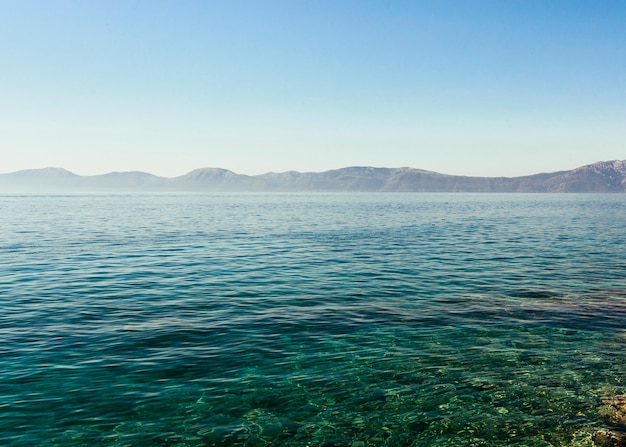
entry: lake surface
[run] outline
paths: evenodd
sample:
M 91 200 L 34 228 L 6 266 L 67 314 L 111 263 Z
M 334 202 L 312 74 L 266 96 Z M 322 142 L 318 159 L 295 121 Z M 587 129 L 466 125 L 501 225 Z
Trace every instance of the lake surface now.
M 434 446 L 593 446 L 595 432 L 613 428 L 602 399 L 626 394 L 626 195 L 316 194 L 173 195 L 0 195 L 0 445 L 7 446 Z

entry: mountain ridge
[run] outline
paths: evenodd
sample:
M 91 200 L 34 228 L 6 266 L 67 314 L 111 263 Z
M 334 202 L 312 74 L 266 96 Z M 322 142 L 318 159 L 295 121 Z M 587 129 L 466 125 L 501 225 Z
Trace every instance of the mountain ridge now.
M 63 168 L 53 167 L 38 169 L 28 169 L 0 175 L 0 193 L 45 192 L 487 192 L 562 193 L 571 192 L 606 193 L 626 193 L 626 160 L 598 161 L 570 170 L 513 177 L 481 177 L 452 175 L 408 167 L 392 168 L 364 166 L 352 166 L 319 172 L 303 172 L 295 171 L 273 172 L 257 175 L 238 174 L 227 169 L 208 167 L 195 169 L 178 177 L 162 177 L 143 171 L 117 171 L 99 175 L 81 176 Z

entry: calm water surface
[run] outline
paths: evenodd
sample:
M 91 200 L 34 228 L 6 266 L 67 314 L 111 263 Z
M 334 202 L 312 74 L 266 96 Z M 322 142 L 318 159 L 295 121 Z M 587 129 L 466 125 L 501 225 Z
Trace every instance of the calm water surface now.
M 189 195 L 0 195 L 0 445 L 7 446 L 432 446 L 593 446 L 594 432 L 613 427 L 603 408 L 603 398 L 626 394 L 626 195 L 307 194 Z

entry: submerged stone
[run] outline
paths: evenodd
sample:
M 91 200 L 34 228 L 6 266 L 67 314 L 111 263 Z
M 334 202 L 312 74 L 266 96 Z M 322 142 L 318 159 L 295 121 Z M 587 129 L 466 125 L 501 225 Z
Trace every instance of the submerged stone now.
M 626 427 L 626 395 L 616 395 L 614 396 L 609 396 L 602 399 L 603 405 L 599 410 L 600 414 L 605 417 L 607 417 L 612 424 Z
M 601 430 L 603 431 L 599 431 L 593 435 L 592 439 L 596 447 L 626 447 L 626 434 L 624 433 L 606 430 Z

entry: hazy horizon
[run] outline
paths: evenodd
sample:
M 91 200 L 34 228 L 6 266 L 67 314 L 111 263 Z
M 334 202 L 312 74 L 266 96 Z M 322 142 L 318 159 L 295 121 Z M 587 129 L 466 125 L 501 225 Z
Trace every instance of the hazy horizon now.
M 201 166 L 171 176 L 161 175 L 142 169 L 124 170 L 116 169 L 109 171 L 86 174 L 81 172 L 77 172 L 62 166 L 47 166 L 31 168 L 26 168 L 8 172 L 0 172 L 0 175 L 12 174 L 25 171 L 64 170 L 76 175 L 86 177 L 104 175 L 115 173 L 138 173 L 149 174 L 165 178 L 171 178 L 183 176 L 197 170 L 207 169 L 226 170 L 241 175 L 247 175 L 254 176 L 275 173 L 277 174 L 290 172 L 309 173 L 319 173 L 350 168 L 398 169 L 411 169 L 427 171 L 447 175 L 471 176 L 464 174 L 451 174 L 447 172 L 427 170 L 416 166 L 378 166 L 350 165 L 346 166 L 336 167 L 321 171 L 301 171 L 293 169 L 281 170 L 273 170 L 262 172 L 258 174 L 249 174 L 236 171 L 227 167 L 219 166 Z M 617 161 L 623 160 L 598 160 L 570 169 L 557 169 L 553 171 L 542 171 L 526 174 L 531 175 L 572 170 L 584 166 L 592 165 L 596 163 L 601 163 Z M 481 176 L 484 177 L 518 177 L 516 176 L 493 175 L 495 176 Z
M 382 3 L 365 1 L 295 3 L 282 1 L 196 2 L 56 2 L 11 0 L 0 4 L 0 51 L 3 61 L 3 100 L 0 106 L 0 168 L 3 173 L 55 165 L 83 175 L 139 170 L 170 178 L 207 165 L 249 175 L 286 171 L 317 172 L 348 166 L 407 166 L 454 175 L 511 177 L 571 169 L 600 160 L 624 160 L 626 107 L 626 2 L 462 2 L 439 1 Z

